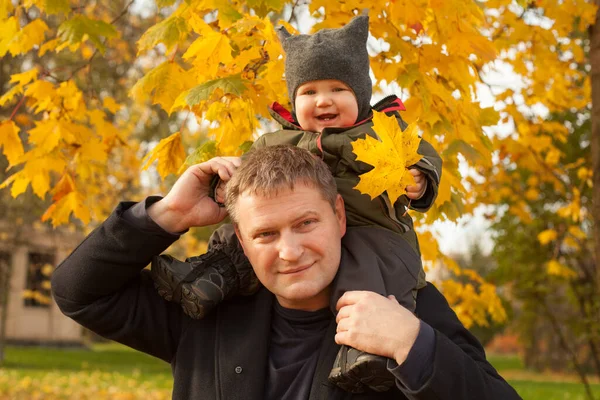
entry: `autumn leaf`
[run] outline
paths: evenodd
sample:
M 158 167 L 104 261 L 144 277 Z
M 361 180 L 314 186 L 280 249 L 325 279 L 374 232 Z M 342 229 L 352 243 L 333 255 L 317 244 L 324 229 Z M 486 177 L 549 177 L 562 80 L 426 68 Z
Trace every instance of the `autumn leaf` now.
M 179 16 L 172 16 L 149 28 L 140 39 L 137 44 L 138 46 L 138 55 L 148 50 L 153 48 L 160 43 L 162 43 L 166 46 L 166 50 L 169 51 L 178 43 L 184 40 L 188 35 L 188 27 L 185 19 Z
M 209 31 L 195 40 L 189 47 L 182 57 L 185 60 L 189 60 L 195 58 L 199 58 L 204 63 L 212 64 L 227 63 L 233 60 L 231 47 L 229 38 L 221 33 L 210 30 Z
M 572 278 L 578 275 L 570 268 L 562 264 L 556 260 L 552 260 L 546 263 L 546 271 L 549 275 L 566 278 Z
M 9 45 L 8 49 L 13 56 L 29 52 L 34 46 L 39 45 L 44 41 L 45 36 L 45 32 L 49 30 L 49 28 L 43 20 L 39 19 L 35 19 L 20 30 L 14 37 Z
M 195 149 L 194 152 L 187 157 L 184 163 L 178 172 L 180 173 L 183 172 L 182 168 L 204 162 L 209 160 L 217 155 L 217 142 L 213 140 L 207 140 Z
M 173 104 L 178 96 L 190 87 L 189 80 L 186 79 L 185 72 L 177 63 L 173 62 L 165 61 L 145 75 L 142 79 L 138 80 L 131 90 L 131 96 L 137 101 L 141 101 L 149 97 L 151 98 L 152 104 L 160 104 L 163 109 L 169 113 L 172 108 Z
M 2 35 L 0 35 L 0 57 L 2 57 L 9 51 L 9 47 L 12 42 L 14 38 L 18 33 L 20 28 L 17 19 L 13 16 L 12 16 L 5 20 L 0 19 L 0 32 L 2 32 Z
M 14 7 L 12 3 L 12 0 L 0 0 L 0 20 L 3 20 L 7 18 L 9 14 L 13 11 Z
M 557 236 L 557 232 L 553 229 L 548 229 L 543 231 L 538 234 L 538 240 L 542 245 L 546 245 L 552 241 L 556 240 Z
M 106 48 L 102 38 L 112 38 L 117 36 L 117 32 L 114 26 L 101 20 L 93 19 L 80 15 L 76 15 L 62 23 L 58 28 L 57 35 L 63 43 L 57 47 L 57 52 L 68 46 L 77 46 L 89 39 L 101 53 L 104 53 Z
M 121 107 L 122 106 L 118 104 L 113 97 L 108 96 L 103 99 L 103 107 L 107 109 L 112 113 L 115 114 Z
M 155 148 L 146 155 L 142 161 L 143 164 L 142 169 L 146 170 L 156 160 L 158 160 L 157 170 L 159 174 L 163 179 L 168 175 L 172 173 L 176 173 L 185 160 L 185 152 L 182 145 L 180 132 L 176 132 L 168 137 L 161 140 Z
M 54 227 L 68 222 L 71 214 L 82 221 L 86 224 L 89 223 L 91 217 L 90 215 L 89 208 L 85 206 L 85 200 L 82 194 L 76 191 L 73 191 L 62 197 L 58 202 L 51 205 L 42 217 L 42 221 L 51 220 Z
M 156 0 L 156 3 L 157 7 L 161 8 L 170 6 L 174 4 L 176 0 Z
M 0 123 L 0 146 L 3 150 L 4 155 L 6 156 L 9 162 L 9 166 L 15 165 L 20 157 L 24 154 L 23 146 L 18 134 L 20 129 L 13 121 L 9 120 L 10 121 L 4 121 Z
M 358 139 L 351 144 L 358 160 L 374 166 L 373 170 L 361 175 L 359 184 L 354 188 L 374 199 L 386 190 L 393 204 L 401 195 L 406 194 L 405 187 L 414 184 L 414 179 L 408 171 L 408 167 L 419 161 L 422 156 L 417 153 L 420 140 L 417 125 L 413 123 L 403 132 L 400 128 L 395 117 L 389 117 L 382 113 L 376 112 L 373 117 L 374 129 L 380 140 L 368 136 L 364 139 Z
M 48 14 L 55 14 L 62 13 L 66 15 L 70 13 L 71 9 L 69 0 L 45 0 L 45 7 L 43 10 Z
M 238 76 L 233 76 L 231 77 L 218 79 L 206 82 L 191 89 L 186 96 L 186 103 L 190 106 L 196 105 L 202 101 L 207 100 L 216 89 L 221 89 L 224 94 L 232 94 L 236 96 L 241 96 L 246 89 L 245 81 Z

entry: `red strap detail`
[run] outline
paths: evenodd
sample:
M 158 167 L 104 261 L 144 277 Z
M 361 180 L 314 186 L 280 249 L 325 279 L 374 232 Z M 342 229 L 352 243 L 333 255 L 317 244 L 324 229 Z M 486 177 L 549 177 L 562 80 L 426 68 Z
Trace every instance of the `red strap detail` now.
M 324 157 L 324 152 L 322 146 L 321 137 L 322 139 L 322 133 L 318 135 L 316 143 L 317 143 L 317 146 L 321 153 L 321 159 L 325 158 Z
M 273 110 L 282 117 L 289 122 L 293 124 L 296 124 L 296 122 L 293 117 L 293 116 L 289 110 L 288 110 L 280 104 L 276 102 L 272 103 L 271 108 Z
M 402 101 L 398 98 L 397 98 L 391 103 L 394 104 L 380 111 L 382 111 L 382 112 L 401 111 L 406 111 L 406 108 Z
M 353 127 L 358 126 L 368 121 L 372 120 L 372 118 L 374 117 L 370 116 L 369 117 L 361 121 L 360 121 L 353 125 Z

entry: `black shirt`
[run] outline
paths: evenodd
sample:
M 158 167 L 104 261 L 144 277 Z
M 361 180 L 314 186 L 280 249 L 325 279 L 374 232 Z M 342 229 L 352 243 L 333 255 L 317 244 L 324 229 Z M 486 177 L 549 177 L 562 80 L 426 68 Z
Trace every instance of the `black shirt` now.
M 308 399 L 311 386 L 317 363 L 318 355 L 325 333 L 333 318 L 332 312 L 327 308 L 312 312 L 284 308 L 275 300 L 273 311 L 269 352 L 269 359 L 265 391 L 267 400 L 285 400 Z

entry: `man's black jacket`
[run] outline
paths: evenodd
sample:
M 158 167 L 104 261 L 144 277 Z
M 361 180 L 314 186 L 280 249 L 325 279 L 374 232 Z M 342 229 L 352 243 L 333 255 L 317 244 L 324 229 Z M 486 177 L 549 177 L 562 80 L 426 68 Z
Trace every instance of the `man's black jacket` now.
M 171 363 L 174 377 L 173 399 L 207 399 L 242 400 L 263 399 L 267 366 L 271 313 L 274 296 L 264 288 L 252 297 L 236 298 L 223 303 L 204 320 L 194 320 L 187 317 L 177 304 L 167 302 L 158 295 L 147 270 L 142 271 L 152 258 L 166 249 L 178 237 L 167 233 L 145 232 L 123 219 L 121 214 L 133 203 L 122 203 L 101 226 L 91 233 L 55 271 L 52 277 L 52 289 L 55 300 L 65 314 L 95 332 Z M 327 377 L 339 347 L 334 341 L 335 325 L 333 320 L 324 339 L 309 399 L 469 399 L 478 400 L 489 399 L 508 400 L 520 398 L 487 361 L 482 346 L 461 324 L 443 296 L 429 284 L 418 292 L 416 311 L 419 317 L 435 329 L 435 343 L 433 373 L 428 381 L 417 391 L 395 389 L 387 392 L 352 395 L 329 384 Z

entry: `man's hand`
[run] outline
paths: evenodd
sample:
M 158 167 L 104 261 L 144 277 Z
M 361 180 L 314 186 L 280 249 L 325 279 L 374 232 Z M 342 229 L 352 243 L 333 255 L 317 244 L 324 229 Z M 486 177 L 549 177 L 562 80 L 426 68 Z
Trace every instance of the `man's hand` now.
M 227 214 L 225 209 L 217 205 L 214 200 L 209 197 L 211 178 L 217 173 L 222 181 L 227 182 L 241 163 L 240 157 L 217 157 L 208 161 L 189 167 L 180 177 L 167 195 L 161 200 L 149 207 L 148 214 L 157 224 L 167 231 L 172 232 L 180 232 L 194 226 L 205 226 L 217 223 L 223 220 Z
M 215 189 L 215 198 L 216 202 L 223 204 L 224 204 L 225 200 L 226 193 L 225 188 L 226 188 L 226 184 L 224 181 L 220 180 L 219 181 L 216 188 Z
M 387 298 L 373 292 L 365 291 L 348 291 L 338 301 L 336 307 L 338 311 L 336 319 L 337 324 L 336 343 L 350 346 L 362 351 L 396 360 L 399 365 L 404 362 L 418 335 L 421 322 L 408 310 L 399 304 L 393 296 Z
M 408 170 L 414 178 L 415 182 L 415 185 L 411 185 L 406 187 L 407 197 L 412 200 L 417 200 L 421 198 L 424 194 L 426 190 L 427 186 L 427 179 L 425 175 L 419 170 L 415 168 L 412 168 Z

